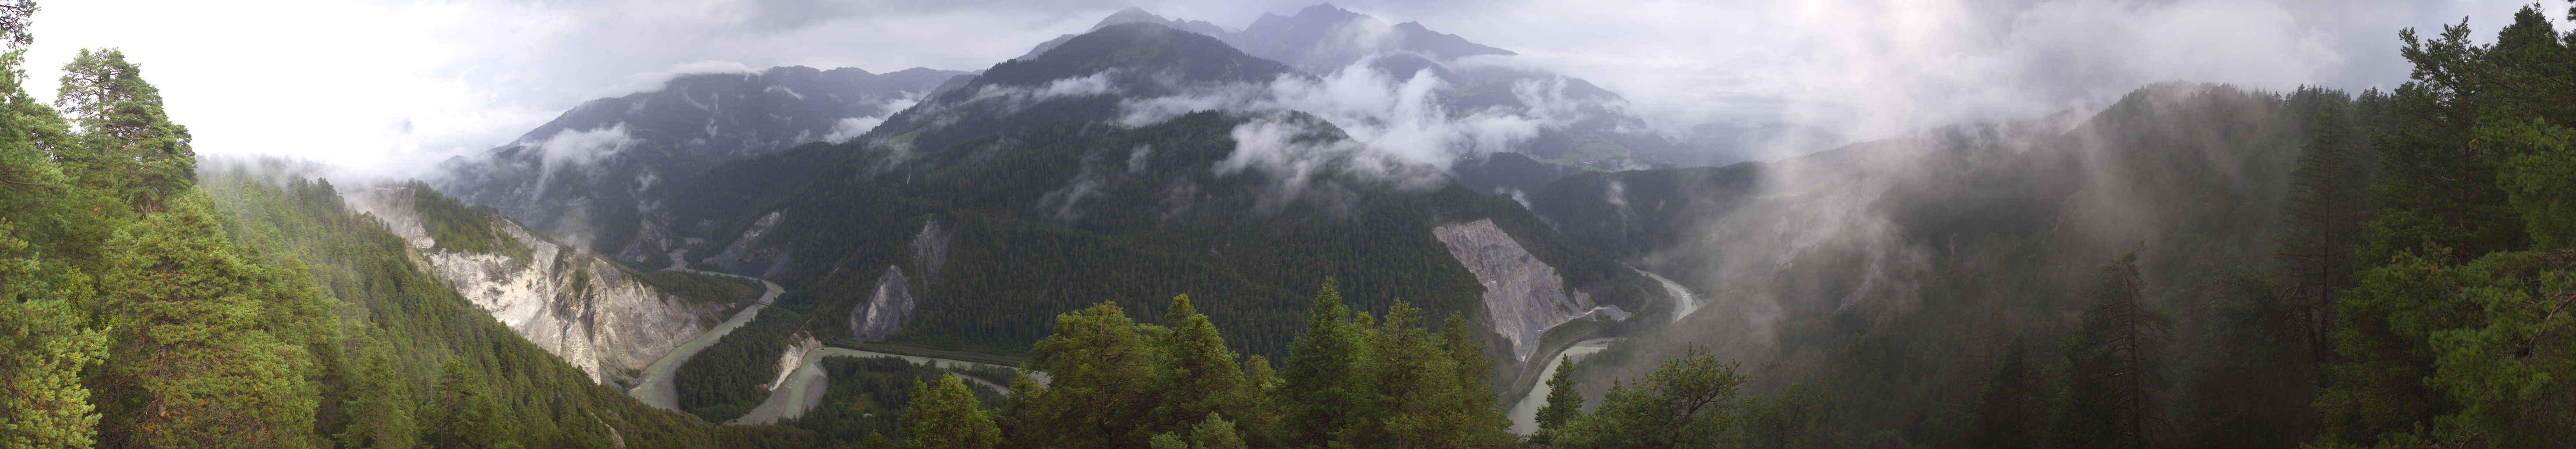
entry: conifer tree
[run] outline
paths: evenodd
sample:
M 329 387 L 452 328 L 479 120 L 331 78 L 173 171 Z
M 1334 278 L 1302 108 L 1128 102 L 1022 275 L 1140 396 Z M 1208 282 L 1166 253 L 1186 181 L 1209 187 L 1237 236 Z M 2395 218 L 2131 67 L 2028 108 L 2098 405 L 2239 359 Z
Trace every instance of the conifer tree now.
M 2379 265 L 2364 271 L 2349 297 L 2336 304 L 2335 363 L 2324 368 L 2326 383 L 2314 402 L 2324 426 L 2318 445 L 2341 447 L 2384 445 L 2472 445 L 2479 439 L 2506 440 L 2567 428 L 2562 425 L 2473 423 L 2469 410 L 2520 414 L 2535 396 L 2497 393 L 2489 387 L 2550 378 L 2483 362 L 2538 368 L 2552 365 L 2526 356 L 2550 354 L 2546 346 L 2566 339 L 2525 337 L 2505 350 L 2455 360 L 2451 351 L 2499 343 L 2490 332 L 2543 332 L 2567 314 L 2537 312 L 2566 301 L 2496 302 L 2546 276 L 2535 255 L 2513 250 L 2560 248 L 2566 219 L 2566 181 L 2576 178 L 2567 157 L 2571 133 L 2563 126 L 2576 112 L 2565 99 L 2576 90 L 2562 81 L 2576 77 L 2568 43 L 2575 35 L 2559 32 L 2537 5 L 2527 5 L 2486 46 L 2470 42 L 2468 24 L 2447 26 L 2433 39 L 2419 39 L 2412 29 L 2403 32 L 2401 54 L 2414 65 L 2413 79 L 2396 89 L 2384 118 L 2375 121 L 2370 146 L 2381 160 L 2372 202 L 2376 213 L 2362 257 Z M 2570 390 L 2523 385 L 2503 390 L 2526 392 Z M 2486 435 L 2449 441 L 2445 436 Z
M 1509 433 L 1511 422 L 1490 383 L 1492 365 L 1485 356 L 1484 346 L 1462 313 L 1452 312 L 1444 321 L 1442 331 L 1437 335 L 1440 349 L 1446 353 L 1455 372 L 1449 381 L 1457 386 L 1454 408 L 1461 413 L 1459 424 L 1464 435 L 1463 443 L 1476 446 L 1493 446 L 1506 444 L 1515 438 Z
M 930 387 L 914 379 L 912 398 L 901 416 L 910 446 L 922 448 L 987 449 L 994 447 L 1001 441 L 1000 431 L 965 384 L 955 376 L 941 376 L 936 387 Z
M 407 383 L 399 378 L 392 361 L 391 348 L 387 348 L 380 331 L 359 333 L 355 342 L 361 355 L 347 375 L 349 385 L 341 410 L 348 417 L 346 427 L 333 437 L 342 447 L 388 449 L 404 449 L 418 446 L 420 431 L 412 410 L 414 398 Z
M 10 222 L 0 219 L 0 447 L 85 448 L 94 446 L 99 415 L 93 412 L 90 390 L 81 383 L 80 372 L 107 357 L 107 339 L 98 332 L 83 327 L 83 321 L 69 302 L 55 295 L 61 291 L 48 284 L 39 269 L 38 256 L 24 240 L 16 238 Z
M 84 50 L 65 66 L 56 106 L 71 117 L 71 123 L 79 128 L 78 151 L 65 151 L 62 157 L 76 181 L 88 187 L 116 193 L 118 197 L 143 212 L 163 210 L 163 203 L 187 191 L 194 182 L 195 161 L 188 129 L 168 120 L 158 89 L 142 79 L 139 66 L 125 60 L 124 54 L 118 49 Z
M 1553 436 L 1553 443 L 1564 448 L 1686 448 L 1713 447 L 1739 439 L 1737 391 L 1746 378 L 1736 373 L 1737 363 L 1720 361 L 1704 347 L 1691 345 L 1681 356 L 1668 359 L 1643 377 L 1613 384 L 1593 413 L 1581 415 L 1560 428 Z
M 2308 315 L 2308 338 L 2315 356 L 2325 355 L 2322 325 L 2327 321 L 2324 313 L 2332 310 L 2338 292 L 2351 286 L 2355 270 L 2361 265 L 2354 252 L 2363 235 L 2367 212 L 2369 153 L 2362 140 L 2354 136 L 2354 126 L 2345 118 L 2350 107 L 2340 94 L 2326 95 L 2311 126 L 2312 137 L 2303 150 L 2291 180 L 2292 191 L 2283 208 L 2287 226 L 2278 250 L 2284 272 L 2293 280 L 2294 304 Z
M 517 418 L 508 415 L 499 398 L 495 397 L 485 377 L 477 372 L 481 369 L 468 360 L 452 360 L 443 370 L 431 408 L 429 446 L 442 448 L 465 447 L 503 449 L 515 449 L 527 447 L 520 438 L 522 430 Z
M 1560 357 L 1560 362 L 1546 384 L 1550 390 L 1546 398 L 1546 403 L 1537 411 L 1534 420 L 1538 430 L 1530 438 L 1533 443 L 1547 444 L 1552 433 L 1582 413 L 1584 399 L 1573 377 L 1575 367 L 1571 355 Z
M 2032 424 L 2030 405 L 2032 393 L 2030 358 L 2026 343 L 2017 335 L 1991 373 L 1975 407 L 1966 440 L 1969 447 L 2001 449 L 2037 448 L 2036 430 Z
M 1083 448 L 1124 448 L 1145 446 L 1154 433 L 1145 428 L 1163 392 L 1150 383 L 1154 376 L 1156 355 L 1139 334 L 1138 326 L 1113 303 L 1106 303 L 1058 316 L 1056 332 L 1036 344 L 1027 366 L 1050 375 L 1051 383 L 1017 416 L 1021 439 L 1014 443 L 1026 447 Z
M 290 283 L 274 270 L 242 259 L 229 248 L 206 196 L 199 192 L 174 198 L 169 210 L 125 226 L 110 243 L 113 268 L 100 277 L 103 305 L 115 342 L 101 393 L 108 410 L 100 428 L 113 444 L 170 447 L 300 447 L 312 440 L 316 386 L 306 375 L 312 362 L 306 351 L 267 332 L 260 321 L 270 304 L 291 302 L 288 296 L 313 294 L 309 287 Z
M 1458 396 L 1465 392 L 1457 380 L 1457 368 L 1449 353 L 1438 346 L 1421 326 L 1420 311 L 1400 299 L 1389 308 L 1384 323 L 1365 340 L 1371 349 L 1360 365 L 1359 375 L 1366 379 L 1357 407 L 1350 409 L 1347 423 L 1336 436 L 1334 444 L 1351 447 L 1463 447 L 1479 437 L 1473 411 L 1460 409 Z
M 1165 322 L 1173 324 L 1169 335 L 1157 340 L 1160 364 L 1156 372 L 1155 384 L 1161 396 L 1154 407 L 1151 432 L 1180 432 L 1215 413 L 1239 416 L 1247 415 L 1252 394 L 1233 352 L 1227 348 L 1217 329 L 1206 316 L 1196 312 L 1187 295 L 1173 297 Z
M 2063 351 L 2068 359 L 2066 389 L 2052 418 L 2051 447 L 2141 448 L 2150 444 L 2154 409 L 2149 394 L 2162 387 L 2156 366 L 2159 343 L 2168 324 L 2165 318 L 2144 301 L 2144 288 L 2133 251 L 2104 267 L 2087 295 L 2093 302 L 2083 310 L 2081 327 L 2066 341 Z
M 1365 387 L 1357 384 L 1354 373 L 1362 351 L 1359 327 L 1342 301 L 1332 279 L 1327 279 L 1318 292 L 1305 330 L 1293 341 L 1283 377 L 1283 404 L 1286 409 L 1284 443 L 1293 446 L 1323 446 L 1348 423 L 1346 416 L 1359 405 L 1357 390 Z

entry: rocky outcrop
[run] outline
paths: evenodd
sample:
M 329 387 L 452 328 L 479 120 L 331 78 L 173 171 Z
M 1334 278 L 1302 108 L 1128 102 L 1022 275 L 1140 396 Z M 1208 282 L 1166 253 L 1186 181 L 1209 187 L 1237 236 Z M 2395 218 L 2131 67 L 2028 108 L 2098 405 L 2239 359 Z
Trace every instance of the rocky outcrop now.
M 917 273 L 921 279 L 921 286 L 925 292 L 936 280 L 947 256 L 950 234 L 941 229 L 935 219 L 927 221 L 921 232 L 917 234 L 911 245 L 914 252 L 914 263 Z
M 868 341 L 881 340 L 899 331 L 914 307 L 914 301 L 906 286 L 906 278 L 900 268 L 889 266 L 879 278 L 866 306 L 853 312 L 851 327 L 856 338 Z
M 803 364 L 805 356 L 811 351 L 822 347 L 821 343 L 810 334 L 799 334 L 797 343 L 792 345 L 783 352 L 778 366 L 778 372 L 773 381 L 764 385 L 765 389 L 773 391 L 786 384 L 792 373 Z
M 654 259 L 665 257 L 665 252 L 678 247 L 673 245 L 675 238 L 667 228 L 655 220 L 639 220 L 637 236 L 615 255 L 618 260 L 637 263 L 654 262 Z
M 353 208 L 375 215 L 411 244 L 423 266 L 463 297 L 528 340 L 590 374 L 594 381 L 621 385 L 667 351 L 706 330 L 700 323 L 714 317 L 723 305 L 690 306 L 630 277 L 614 263 L 580 249 L 542 239 L 514 222 L 498 218 L 492 225 L 527 252 L 523 254 L 476 253 L 435 249 L 437 242 L 423 231 L 410 186 L 359 190 L 346 197 Z
M 706 260 L 715 264 L 725 272 L 751 277 L 770 278 L 780 274 L 790 260 L 790 256 L 784 248 L 760 246 L 764 240 L 783 219 L 783 211 L 773 211 L 753 223 L 742 235 L 717 255 Z
M 1485 289 L 1482 295 L 1485 323 L 1506 342 L 1516 362 L 1526 362 L 1537 349 L 1539 337 L 1548 329 L 1599 311 L 1614 319 L 1623 319 L 1628 315 L 1614 306 L 1596 307 L 1588 293 L 1568 287 L 1554 268 L 1540 261 L 1488 218 L 1472 222 L 1446 224 L 1434 227 L 1434 236 L 1446 245 L 1455 259 L 1478 279 Z

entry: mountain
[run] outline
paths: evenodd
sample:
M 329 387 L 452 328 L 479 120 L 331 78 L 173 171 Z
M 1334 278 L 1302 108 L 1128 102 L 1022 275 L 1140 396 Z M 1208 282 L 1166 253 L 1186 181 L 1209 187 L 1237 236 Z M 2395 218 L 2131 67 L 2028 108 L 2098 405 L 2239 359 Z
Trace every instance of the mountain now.
M 630 386 L 636 374 L 680 344 L 709 329 L 710 325 L 757 296 L 757 287 L 701 275 L 635 271 L 577 246 L 555 243 L 488 209 L 469 208 L 419 183 L 356 190 L 343 195 L 353 210 L 373 216 L 412 247 L 429 273 L 530 342 L 588 373 L 595 382 L 613 386 Z
M 1598 171 L 1708 160 L 1698 153 L 1707 147 L 1656 132 L 1644 118 L 1626 110 L 1626 99 L 1583 80 L 1535 70 L 1471 64 L 1461 66 L 1459 59 L 1475 56 L 1508 57 L 1517 53 L 1472 42 L 1460 36 L 1436 32 L 1414 21 L 1391 25 L 1374 17 L 1323 4 L 1302 9 L 1292 16 L 1265 14 L 1243 30 L 1229 30 L 1207 22 L 1168 19 L 1131 6 L 1105 18 L 1092 29 L 1139 23 L 1154 24 L 1215 38 L 1254 57 L 1278 61 L 1312 76 L 1352 75 L 1343 72 L 1352 69 L 1399 83 L 1425 73 L 1442 83 L 1429 100 L 1456 117 L 1486 113 L 1525 118 L 1542 126 L 1508 146 L 1458 154 L 1469 169 L 1452 173 L 1485 192 L 1536 190 L 1563 173 Z M 1536 177 L 1481 177 L 1490 152 L 1516 153 L 1561 169 Z M 1039 45 L 1021 60 L 1031 59 L 1073 38 L 1071 34 Z
M 1263 83 L 1298 74 L 1278 62 L 1252 57 L 1215 39 L 1153 23 L 1114 24 L 1070 39 L 1034 58 L 1008 61 L 995 65 L 956 88 L 945 91 L 891 117 L 858 139 L 909 148 L 940 149 L 964 139 L 1059 121 L 1100 121 L 1116 119 L 1121 100 L 1176 95 L 1195 88 Z
M 686 74 L 667 81 L 660 90 L 589 101 L 486 155 L 452 158 L 441 165 L 436 187 L 471 204 L 491 206 L 539 231 L 570 236 L 577 245 L 592 247 L 626 262 L 652 262 L 674 245 L 655 205 L 665 194 L 692 188 L 697 174 L 720 160 L 772 152 L 806 142 L 847 139 L 964 72 L 912 69 L 876 75 L 856 68 L 821 70 L 804 67 L 775 67 L 755 73 Z
M 696 358 L 728 366 L 683 366 L 681 382 L 707 392 L 683 392 L 681 407 L 725 419 L 757 402 L 756 389 L 799 351 L 800 334 L 843 346 L 879 345 L 1000 355 L 1018 355 L 1051 328 L 1055 315 L 1106 301 L 1134 310 L 1156 310 L 1172 295 L 1188 293 L 1243 351 L 1280 359 L 1311 303 L 1306 294 L 1331 279 L 1359 310 L 1382 311 L 1401 298 L 1435 317 L 1462 313 L 1482 333 L 1504 379 L 1513 379 L 1537 353 L 1625 323 L 1632 313 L 1663 313 L 1665 291 L 1651 280 L 1565 240 L 1508 198 L 1479 194 L 1451 180 L 1436 167 L 1372 152 L 1326 121 L 1293 111 L 1187 113 L 1149 124 L 1126 123 L 1122 99 L 1305 75 L 1273 61 L 1252 57 L 1210 37 L 1150 23 L 1129 23 L 1075 37 L 1035 58 L 1004 62 L 889 119 L 866 136 L 837 144 L 817 144 L 721 163 L 701 177 L 702 188 L 671 198 L 668 208 L 678 222 L 709 223 L 683 257 L 691 266 L 769 278 L 788 288 L 772 309 Z
M 1577 174 L 1528 195 L 1532 210 L 1579 244 L 1670 278 L 1709 300 L 1685 320 L 1584 361 L 1584 380 L 1593 392 L 1695 342 L 1762 369 L 1753 373 L 1776 389 L 1804 376 L 1824 385 L 1864 386 L 1872 394 L 1840 399 L 1856 428 L 1897 429 L 1910 441 L 1945 441 L 1961 404 L 1977 403 L 1975 380 L 1988 375 L 1988 364 L 1954 361 L 1996 357 L 2009 341 L 2074 342 L 2069 324 L 2099 295 L 2099 280 L 2116 261 L 2134 260 L 2151 322 L 2161 322 L 2150 357 L 2195 357 L 2200 354 L 2237 354 L 2245 359 L 2216 364 L 2171 363 L 2147 374 L 2177 387 L 2155 400 L 2211 418 L 2250 417 L 2242 425 L 2293 426 L 2310 402 L 2298 396 L 2247 397 L 2255 382 L 2303 382 L 2312 347 L 2295 335 L 2314 331 L 2296 309 L 2266 309 L 2282 291 L 2268 278 L 2297 160 L 2323 115 L 2367 111 L 2336 92 L 2307 89 L 2283 95 L 2201 84 L 2144 87 L 2090 117 L 2071 114 L 2015 123 L 1951 127 L 1766 163 Z

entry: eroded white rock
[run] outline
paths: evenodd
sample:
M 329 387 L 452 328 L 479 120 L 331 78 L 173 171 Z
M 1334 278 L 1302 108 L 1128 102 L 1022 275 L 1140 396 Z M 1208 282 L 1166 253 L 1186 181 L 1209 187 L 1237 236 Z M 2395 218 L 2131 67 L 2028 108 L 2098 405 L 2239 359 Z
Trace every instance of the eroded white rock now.
M 1481 297 L 1487 326 L 1504 339 L 1517 363 L 1526 363 L 1539 344 L 1540 335 L 1551 328 L 1601 310 L 1614 319 L 1624 319 L 1627 314 L 1612 307 L 1595 307 L 1590 294 L 1568 287 L 1556 269 L 1538 260 L 1506 232 L 1497 227 L 1489 218 L 1470 222 L 1439 225 L 1433 228 L 1434 236 L 1446 245 L 1456 260 L 1477 278 L 1485 289 Z
M 409 186 L 358 190 L 345 197 L 353 208 L 376 216 L 412 245 L 428 270 L 465 299 L 533 343 L 588 373 L 597 383 L 623 383 L 670 349 L 706 330 L 701 321 L 715 316 L 723 305 L 693 307 L 626 275 L 617 265 L 594 254 L 542 239 L 511 220 L 500 219 L 501 232 L 529 251 L 524 255 L 474 253 L 435 249 L 437 242 L 423 231 Z

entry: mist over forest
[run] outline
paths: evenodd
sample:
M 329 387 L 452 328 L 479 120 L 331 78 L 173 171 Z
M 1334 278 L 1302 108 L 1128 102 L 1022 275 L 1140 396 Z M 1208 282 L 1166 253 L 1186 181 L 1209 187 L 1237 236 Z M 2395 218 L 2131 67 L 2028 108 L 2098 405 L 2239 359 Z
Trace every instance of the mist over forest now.
M 2576 2 L 2041 1 L 1677 2 L 1272 2 L 337 1 L 217 6 L 192 2 L 0 0 L 0 446 L 10 448 L 2534 448 L 2576 442 Z

